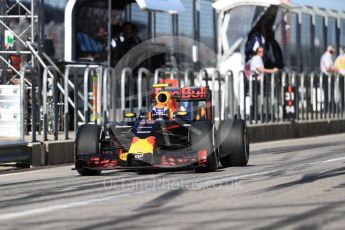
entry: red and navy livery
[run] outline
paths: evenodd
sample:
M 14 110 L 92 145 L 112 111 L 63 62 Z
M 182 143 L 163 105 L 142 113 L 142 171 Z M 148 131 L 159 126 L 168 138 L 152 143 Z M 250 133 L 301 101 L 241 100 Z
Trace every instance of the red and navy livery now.
M 102 126 L 88 124 L 80 127 L 77 134 L 75 152 L 76 160 L 75 169 L 82 175 L 98 175 L 102 170 L 125 169 L 132 169 L 139 170 L 159 168 L 193 168 L 198 172 L 209 172 L 217 170 L 219 161 L 224 167 L 235 166 L 243 166 L 247 164 L 249 156 L 249 144 L 246 126 L 243 120 L 235 119 L 221 122 L 217 130 L 213 123 L 211 90 L 207 87 L 187 87 L 183 88 L 169 87 L 165 84 L 155 85 L 151 94 L 153 107 L 151 111 L 142 113 L 138 116 L 132 112 L 124 113 L 124 118 L 122 122 L 108 123 L 105 130 Z

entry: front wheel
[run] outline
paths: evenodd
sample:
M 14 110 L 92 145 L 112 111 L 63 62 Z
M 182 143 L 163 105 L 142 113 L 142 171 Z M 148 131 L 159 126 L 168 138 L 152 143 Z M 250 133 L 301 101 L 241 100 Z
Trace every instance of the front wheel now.
M 77 133 L 76 137 L 75 146 L 75 150 L 76 162 L 75 167 L 79 174 L 83 176 L 89 176 L 100 175 L 101 171 L 102 170 L 91 169 L 93 168 L 87 168 L 86 162 L 78 159 L 78 156 L 82 154 L 98 154 L 100 150 L 100 143 L 102 131 L 102 129 L 100 126 L 96 125 L 89 124 L 85 124 L 80 127 Z
M 215 146 L 215 128 L 213 124 L 207 121 L 199 121 L 192 124 L 189 131 L 189 139 L 191 147 L 194 152 L 198 152 L 202 150 L 207 150 L 207 157 L 206 166 L 196 167 L 196 172 L 213 172 L 217 170 L 218 166 L 218 159 L 217 152 Z

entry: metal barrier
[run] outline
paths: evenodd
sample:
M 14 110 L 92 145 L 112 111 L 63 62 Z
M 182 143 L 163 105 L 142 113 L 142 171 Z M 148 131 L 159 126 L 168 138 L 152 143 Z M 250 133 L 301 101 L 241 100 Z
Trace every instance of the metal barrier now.
M 184 77 L 184 87 L 185 87 L 189 86 L 194 85 L 194 72 L 193 70 L 188 68 L 188 69 L 185 70 Z
M 311 99 L 310 102 L 311 102 L 310 115 L 311 120 L 314 120 L 314 110 L 317 109 L 317 105 L 318 104 L 314 103 L 314 98 L 316 103 L 317 99 L 317 89 L 316 91 L 314 86 L 315 78 L 315 74 L 313 71 L 310 76 L 310 93 L 309 95 Z M 307 119 L 309 119 L 309 116 L 307 116 Z
M 88 81 L 89 80 L 85 81 L 86 76 L 88 77 L 91 69 L 100 69 L 100 65 L 67 65 L 65 70 L 64 85 L 64 137 L 67 141 L 68 137 L 69 125 L 69 103 L 74 109 L 74 128 L 75 134 L 77 131 L 79 118 L 84 122 L 88 122 L 87 114 L 86 109 L 84 108 L 93 109 L 95 105 L 90 105 L 88 102 L 88 94 L 85 93 L 85 88 L 88 88 Z M 84 74 L 84 96 L 79 92 L 78 75 L 77 70 L 81 70 L 85 69 Z M 79 109 L 78 101 L 80 97 L 83 101 L 84 115 Z M 74 90 L 73 94 L 74 102 L 69 97 L 69 86 Z M 73 83 L 68 79 L 72 70 L 73 72 Z
M 115 120 L 116 118 L 115 112 L 116 104 L 116 84 L 115 69 L 110 67 L 109 67 L 104 70 L 103 77 L 103 84 L 102 91 L 101 95 L 103 104 L 102 108 L 103 122 L 104 125 L 108 122 L 109 112 L 108 96 L 109 97 L 108 91 L 108 87 L 110 86 L 111 90 L 111 107 L 113 110 L 113 115 L 112 119 Z M 109 85 L 109 79 L 109 77 L 111 81 Z
M 143 75 L 145 75 L 147 76 L 147 80 L 145 90 L 145 101 L 146 111 L 148 111 L 148 107 L 150 103 L 150 96 L 149 94 L 151 86 L 150 77 L 151 79 L 153 75 L 152 74 L 148 69 L 144 68 L 140 68 L 139 70 L 138 77 L 138 111 L 139 115 L 142 111 L 143 103 L 143 83 L 142 78 L 143 80 Z M 173 75 L 173 71 L 171 74 Z
M 276 105 L 275 103 L 279 100 L 275 100 L 275 95 L 279 95 L 275 93 L 276 85 L 275 86 L 276 75 L 274 73 L 271 76 L 271 98 L 270 102 L 271 112 L 271 122 L 274 122 L 274 118 Z
M 295 72 L 288 73 L 285 72 L 277 74 L 269 74 L 259 80 L 254 73 L 251 73 L 249 80 L 249 100 L 250 104 L 248 113 L 245 112 L 247 120 L 251 123 L 270 123 L 293 120 L 303 120 L 325 119 L 344 118 L 344 107 L 345 95 L 344 91 L 345 77 L 338 75 L 324 75 L 320 74 L 317 78 L 315 73 L 308 74 L 304 73 L 298 74 Z M 291 99 L 289 103 L 293 103 L 293 113 L 290 118 L 287 114 L 286 107 L 287 99 Z M 291 93 L 287 95 L 287 91 L 290 87 Z
M 79 68 L 85 68 L 85 65 L 75 66 L 67 65 L 65 70 L 64 89 L 64 136 L 66 140 L 70 137 L 68 137 L 69 125 L 69 103 L 71 104 L 73 108 L 77 108 L 78 104 L 78 102 L 74 100 L 74 103 L 69 97 L 69 79 L 70 71 L 73 70 L 74 81 L 78 80 L 77 79 L 77 74 L 76 69 Z M 80 111 L 77 111 L 77 113 L 81 118 L 85 120 L 84 116 L 83 115 Z M 72 89 L 75 91 L 74 94 L 77 93 L 77 90 L 76 90 L 74 85 L 72 83 Z M 75 118 L 74 121 L 76 120 Z
M 158 80 L 159 80 L 161 74 L 164 73 L 164 75 L 167 71 L 168 70 L 163 68 L 159 68 L 155 70 L 154 75 L 154 84 L 158 84 Z
M 177 79 L 178 81 L 178 87 L 181 87 L 182 79 L 181 80 L 181 75 L 179 69 L 175 68 L 173 68 L 172 70 L 171 68 L 170 79 Z M 184 82 L 184 85 L 186 85 L 186 82 Z
M 92 70 L 97 71 L 95 72 L 99 71 L 99 66 L 87 66 L 84 72 L 83 91 L 84 97 L 83 101 L 84 119 L 84 123 L 88 125 L 90 117 L 89 110 L 89 105 L 88 101 L 89 97 L 89 81 L 90 73 Z M 92 79 L 93 88 L 92 93 L 93 91 L 93 97 L 92 109 L 93 115 L 92 117 L 94 122 L 97 123 L 98 117 L 97 110 L 98 112 L 98 105 L 97 96 L 98 96 L 97 92 L 97 88 L 95 88 L 95 84 L 97 84 L 97 79 Z M 75 90 L 78 94 L 78 92 L 76 85 L 76 81 L 75 83 Z M 75 94 L 75 100 L 79 99 L 78 98 Z M 92 78 L 98 74 L 94 75 L 93 73 Z M 99 72 L 99 76 L 102 76 L 101 72 L 100 74 Z M 76 111 L 77 107 L 75 107 L 75 113 Z
M 168 75 L 169 77 L 169 79 L 177 79 L 178 81 L 178 87 L 182 87 L 182 85 L 187 86 L 188 84 L 188 75 L 190 70 L 188 68 L 186 71 L 183 80 L 179 69 L 177 68 L 172 68 L 171 70 L 162 68 L 158 68 L 160 69 L 156 69 L 154 73 L 154 77 L 153 84 L 157 84 L 159 83 L 159 79 L 165 79 Z M 164 74 L 163 76 L 161 75 Z
M 114 121 L 118 120 L 117 112 L 126 110 L 142 112 L 145 106 L 148 111 L 150 104 L 150 97 L 149 93 L 152 79 L 154 83 L 158 83 L 160 78 L 170 77 L 170 79 L 178 79 L 181 86 L 188 86 L 193 82 L 196 75 L 199 83 L 210 85 L 212 92 L 213 110 L 216 118 L 220 120 L 226 119 L 241 118 L 246 120 L 251 124 L 273 123 L 294 120 L 300 121 L 319 119 L 344 118 L 345 100 L 344 86 L 345 78 L 339 75 L 326 76 L 313 73 L 308 73 L 285 72 L 269 74 L 259 79 L 253 71 L 247 79 L 245 71 L 240 71 L 237 80 L 232 72 L 228 71 L 223 75 L 215 69 L 210 80 L 207 71 L 203 69 L 196 73 L 188 69 L 182 75 L 178 69 L 166 70 L 168 69 L 157 69 L 153 75 L 148 69 L 142 68 L 138 70 L 138 78 L 134 80 L 133 71 L 129 68 L 124 68 L 121 73 L 121 83 L 117 84 L 114 68 L 106 68 L 103 73 L 101 89 L 99 96 L 101 103 L 97 103 L 99 89 L 93 88 L 93 103 L 89 104 L 89 79 L 91 71 L 98 71 L 98 77 L 102 67 L 95 65 L 72 65 L 66 67 L 64 87 L 65 100 L 64 123 L 65 139 L 68 139 L 69 111 L 69 104 L 74 105 L 74 117 L 75 131 L 77 131 L 79 117 L 85 124 L 89 122 L 89 111 L 93 108 L 93 115 L 97 114 L 97 105 L 101 104 L 100 111 L 101 117 L 94 120 L 102 120 L 104 125 L 110 117 Z M 56 78 L 52 67 L 48 66 L 44 71 L 43 82 L 43 132 L 44 140 L 47 140 L 47 83 L 49 75 L 54 78 L 54 92 L 57 92 Z M 77 70 L 83 70 L 83 112 L 79 112 L 78 105 L 79 91 Z M 57 139 L 57 114 L 54 113 L 54 138 Z M 68 94 L 71 87 L 74 91 L 74 99 L 73 104 L 69 101 Z M 120 89 L 120 105 L 117 106 L 117 89 L 118 85 Z M 72 88 L 68 78 L 71 72 L 74 77 L 74 83 Z M 56 107 L 56 94 L 54 93 L 54 107 Z M 32 140 L 37 139 L 33 131 Z M 111 109 L 113 115 L 109 115 Z M 292 107 L 287 111 L 288 106 Z
M 238 105 L 237 112 L 238 118 L 245 118 L 247 109 L 246 106 L 247 106 L 246 95 L 246 89 L 248 88 L 247 77 L 245 71 L 240 71 L 238 77 L 239 75 L 238 88 Z M 235 100 L 233 97 L 233 101 Z M 243 105 L 242 103 L 243 101 Z M 242 108 L 244 109 L 241 109 Z
M 297 75 L 298 74 L 294 71 L 288 76 L 291 76 L 291 79 L 289 79 L 290 85 L 295 88 L 294 97 L 295 95 L 295 112 L 296 116 L 295 118 L 296 120 L 300 120 L 299 116 L 300 114 L 299 96 L 300 92 L 300 88 L 296 77 Z
M 217 109 L 213 109 L 218 112 L 216 113 L 212 113 L 216 115 L 214 116 L 217 117 L 220 121 L 222 118 L 221 114 L 222 108 L 221 97 L 221 93 L 222 77 L 219 71 L 215 70 L 212 76 L 212 103 L 214 107 L 217 106 Z M 216 96 L 215 91 L 216 87 L 218 89 L 218 93 Z M 218 80 L 218 85 L 217 83 Z M 185 80 L 186 82 L 186 79 Z
M 24 122 L 25 117 L 24 113 L 25 103 L 25 87 L 24 78 L 24 74 L 21 74 L 20 79 L 20 107 L 21 105 L 20 116 L 21 125 L 20 134 L 20 139 L 23 140 L 24 140 L 25 124 L 25 120 Z
M 54 119 L 53 124 L 54 125 L 53 130 L 54 140 L 58 140 L 58 122 L 57 103 L 58 99 L 57 90 L 57 79 L 56 74 L 53 67 L 52 66 L 48 66 L 44 69 L 43 78 L 43 85 L 42 89 L 43 103 L 43 140 L 46 141 L 48 140 L 48 99 L 47 93 L 48 77 L 48 71 L 52 71 L 53 75 L 53 109 L 54 113 L 53 118 Z
M 263 78 L 258 79 L 254 73 L 250 74 L 248 81 L 243 70 L 239 73 L 236 85 L 233 73 L 230 70 L 223 75 L 215 70 L 210 80 L 206 70 L 202 70 L 197 73 L 198 81 L 211 86 L 215 118 L 224 119 L 231 119 L 236 117 L 246 119 L 250 123 L 260 124 L 295 120 L 299 121 L 319 119 L 343 118 L 344 112 L 344 104 L 345 98 L 343 85 L 344 81 L 343 77 L 339 75 L 325 77 L 314 73 L 308 73 L 285 72 L 274 74 L 268 74 Z M 165 69 L 157 69 L 154 75 L 146 69 L 143 68 L 139 70 L 137 80 L 134 82 L 132 71 L 129 69 L 123 69 L 121 79 L 121 112 L 127 108 L 134 111 L 142 112 L 145 106 L 147 111 L 150 103 L 148 92 L 152 84 L 147 84 L 153 76 L 154 82 L 159 82 L 159 77 L 166 78 L 164 77 L 177 78 L 182 83 L 181 86 L 187 85 L 194 80 L 193 77 L 195 73 L 187 69 L 182 77 L 176 68 L 169 72 Z M 108 73 L 104 75 L 103 90 L 103 107 L 102 111 L 103 119 L 106 121 L 109 115 L 108 106 L 109 95 L 106 86 L 109 86 L 109 77 L 113 70 L 110 68 Z M 294 112 L 293 117 L 288 117 L 286 113 L 286 91 L 290 85 L 293 89 Z M 137 97 L 134 88 L 136 83 L 137 87 Z M 116 96 L 112 86 L 113 91 L 111 97 Z M 116 109 L 115 102 L 111 107 Z M 165 76 L 160 76 L 163 72 Z M 128 89 L 128 98 L 126 99 L 127 93 Z M 146 77 L 147 82 L 143 81 Z
M 224 110 L 223 108 L 224 114 L 224 119 L 228 119 L 230 115 L 230 111 L 231 103 L 232 99 L 229 98 L 232 97 L 234 87 L 233 86 L 233 74 L 231 71 L 227 71 L 225 75 L 225 87 L 224 94 L 225 92 L 224 101 Z M 231 82 L 232 80 L 232 84 Z
M 33 77 L 32 77 L 31 88 L 31 101 L 32 105 L 31 112 L 31 132 L 32 130 L 31 136 L 31 140 L 32 142 L 36 142 L 36 117 L 37 113 L 36 96 L 36 82 Z M 34 76 L 37 74 L 34 67 L 30 66 L 24 66 L 20 74 L 20 78 L 25 78 L 25 74 L 29 71 L 30 71 L 32 76 Z M 23 125 L 22 120 L 21 121 L 21 135 L 20 139 L 23 140 L 25 136 L 22 136 L 22 132 L 24 135 L 25 131 L 25 122 Z M 25 103 L 25 98 L 21 96 L 26 94 L 24 94 L 20 93 L 21 106 L 21 110 L 25 109 L 24 108 L 23 103 Z M 22 79 L 20 80 L 21 84 L 20 86 L 21 90 L 21 92 L 26 90 L 21 88 L 26 86 L 22 85 Z M 24 113 L 22 116 L 22 113 L 20 119 L 25 119 L 24 118 Z
M 133 73 L 132 69 L 128 68 L 124 68 L 122 71 L 121 76 L 121 111 L 125 111 L 126 105 L 125 88 L 126 88 L 125 84 L 127 79 L 128 86 L 129 90 L 129 105 L 130 111 L 133 111 L 133 102 L 132 98 L 133 94 L 133 84 L 131 84 L 131 82 L 132 80 L 134 84 Z
M 321 119 L 323 118 L 324 108 L 322 102 L 325 99 L 323 89 L 323 83 L 324 85 L 323 77 L 322 73 L 320 74 L 319 75 L 319 90 L 320 94 L 318 99 L 317 97 L 317 100 L 320 101 L 316 103 L 319 104 L 320 111 L 320 115 L 319 113 Z
M 254 109 L 254 107 L 253 107 L 255 103 L 253 101 L 254 94 L 253 89 L 253 83 L 254 77 L 253 79 L 253 74 L 251 71 L 249 78 L 249 121 L 251 125 L 252 123 L 253 118 L 252 116 L 253 112 L 252 112 Z
M 204 79 L 207 87 L 208 85 L 208 80 L 209 82 L 208 73 L 205 69 L 201 69 L 198 75 L 198 82 L 201 87 Z

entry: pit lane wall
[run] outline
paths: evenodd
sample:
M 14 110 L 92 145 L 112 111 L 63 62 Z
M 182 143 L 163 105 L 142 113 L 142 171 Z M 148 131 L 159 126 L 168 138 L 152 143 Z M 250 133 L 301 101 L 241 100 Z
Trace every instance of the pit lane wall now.
M 263 142 L 288 139 L 308 137 L 319 136 L 323 135 L 336 134 L 345 132 L 345 120 L 334 119 L 334 120 L 305 121 L 299 122 L 287 122 L 275 124 L 267 124 L 249 125 L 249 137 L 251 143 Z
M 250 140 L 251 143 L 263 142 L 288 139 L 296 138 L 309 137 L 341 133 L 345 132 L 345 119 L 331 119 L 329 120 L 308 121 L 294 122 L 288 122 L 273 124 L 264 124 L 248 125 Z M 73 163 L 74 159 L 74 140 L 66 140 L 38 143 L 30 143 L 28 146 L 32 153 L 30 161 L 33 166 L 54 165 Z

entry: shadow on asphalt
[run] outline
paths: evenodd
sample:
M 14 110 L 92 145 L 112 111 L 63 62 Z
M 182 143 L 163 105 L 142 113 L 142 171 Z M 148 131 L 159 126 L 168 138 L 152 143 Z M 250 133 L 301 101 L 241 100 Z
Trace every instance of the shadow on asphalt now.
M 296 186 L 314 182 L 319 180 L 323 180 L 329 178 L 345 175 L 345 167 L 341 167 L 339 168 L 338 168 L 327 171 L 321 173 L 313 174 L 307 174 L 303 175 L 300 179 L 286 183 L 279 184 L 271 187 L 260 190 L 258 193 L 262 193 L 275 191 L 290 188 Z

